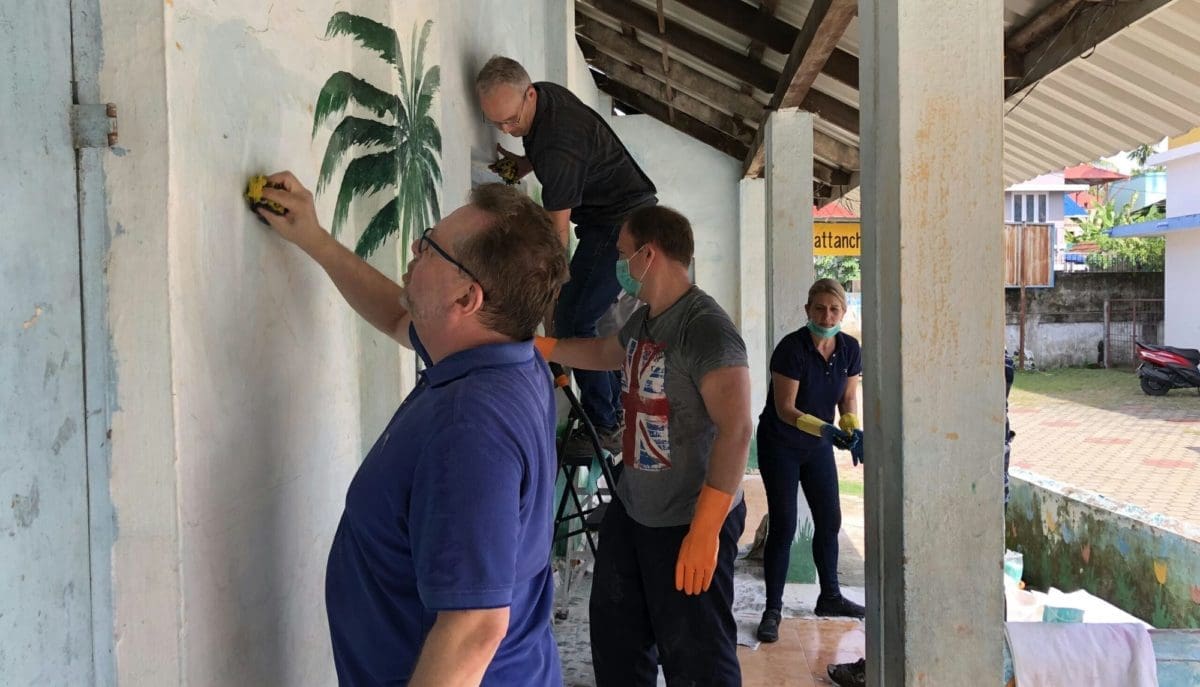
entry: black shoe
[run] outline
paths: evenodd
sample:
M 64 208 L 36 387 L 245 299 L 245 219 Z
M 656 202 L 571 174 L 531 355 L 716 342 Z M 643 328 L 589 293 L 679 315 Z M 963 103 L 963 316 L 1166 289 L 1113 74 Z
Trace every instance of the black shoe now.
M 563 461 L 570 465 L 590 465 L 593 458 L 598 458 L 591 436 L 585 427 L 579 425 L 570 435 L 565 442 L 563 450 Z M 618 426 L 611 428 L 597 428 L 597 435 L 599 439 L 601 448 L 616 456 L 620 454 L 623 437 L 623 426 Z
M 865 668 L 865 659 L 860 659 L 854 663 L 838 664 L 831 664 L 827 666 L 827 671 L 828 675 L 833 682 L 840 687 L 866 687 Z
M 819 595 L 814 610 L 815 615 L 822 617 L 844 617 L 862 619 L 865 615 L 865 607 L 843 597 L 840 593 L 829 595 Z
M 777 609 L 768 609 L 762 614 L 762 619 L 757 629 L 756 635 L 759 640 L 765 643 L 773 643 L 778 641 L 778 637 L 779 625 L 781 621 L 781 611 Z

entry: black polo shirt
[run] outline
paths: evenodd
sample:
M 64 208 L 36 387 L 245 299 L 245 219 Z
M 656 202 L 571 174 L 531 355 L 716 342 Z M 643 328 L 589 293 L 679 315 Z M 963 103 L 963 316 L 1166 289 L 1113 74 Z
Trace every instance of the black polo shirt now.
M 804 327 L 785 336 L 773 352 L 770 363 L 770 371 L 800 381 L 794 406 L 801 412 L 813 415 L 827 422 L 833 423 L 835 409 L 845 390 L 848 378 L 860 375 L 862 370 L 860 345 L 855 338 L 841 331 L 835 335 L 835 348 L 829 359 L 825 360 L 818 350 L 808 329 Z M 802 449 L 817 449 L 824 443 L 823 439 L 808 434 L 781 420 L 775 409 L 773 381 L 769 386 L 766 404 L 760 417 L 758 434 L 760 442 L 766 440 L 783 447 Z
M 538 96 L 534 119 L 529 133 L 523 137 L 525 153 L 543 187 L 542 200 L 544 208 L 551 211 L 570 209 L 572 222 L 579 226 L 617 224 L 633 209 L 656 202 L 656 187 L 636 163 L 604 119 L 564 87 L 548 82 L 534 83 Z

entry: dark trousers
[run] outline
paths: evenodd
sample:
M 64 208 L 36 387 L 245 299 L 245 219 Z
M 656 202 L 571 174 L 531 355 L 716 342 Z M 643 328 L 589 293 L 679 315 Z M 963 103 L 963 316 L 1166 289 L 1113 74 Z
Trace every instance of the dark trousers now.
M 838 537 L 841 526 L 841 516 L 837 472 L 832 446 L 828 444 L 814 450 L 802 450 L 775 446 L 760 435 L 757 445 L 760 471 L 767 497 L 769 513 L 768 533 L 764 550 L 764 571 L 767 595 L 766 609 L 781 609 L 783 592 L 790 558 L 790 551 L 797 525 L 797 487 L 802 488 L 812 514 L 814 530 L 812 550 L 822 595 L 840 592 L 837 569 L 839 551 Z
M 721 531 L 717 568 L 709 590 L 693 597 L 675 590 L 675 566 L 682 541 L 689 526 L 653 528 L 641 525 L 632 520 L 616 498 L 607 509 L 602 525 L 590 603 L 591 646 L 597 687 L 653 687 L 657 678 L 657 664 L 661 662 L 668 687 L 741 686 L 740 667 L 736 653 L 737 631 L 732 612 L 734 596 L 734 566 L 738 541 L 744 527 L 746 509 L 743 501 L 729 513 Z
M 620 224 L 599 226 L 578 226 L 575 233 L 579 240 L 569 266 L 570 280 L 562 287 L 556 309 L 554 323 L 554 336 L 561 338 L 595 337 L 597 333 L 597 322 L 613 303 L 620 290 L 614 268 L 619 255 L 616 246 Z M 616 371 L 592 371 L 575 369 L 574 375 L 580 391 L 580 401 L 585 413 L 597 428 L 606 429 L 619 425 L 620 383 Z

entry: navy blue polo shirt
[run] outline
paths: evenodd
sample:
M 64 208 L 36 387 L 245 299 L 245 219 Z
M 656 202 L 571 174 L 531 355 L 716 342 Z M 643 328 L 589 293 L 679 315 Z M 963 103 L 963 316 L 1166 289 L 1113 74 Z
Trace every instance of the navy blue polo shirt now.
M 335 662 L 340 685 L 407 685 L 438 611 L 510 607 L 509 629 L 484 677 L 483 685 L 561 686 L 561 668 L 551 629 L 553 586 L 550 564 L 556 458 L 554 443 L 555 409 L 549 372 L 529 341 L 483 346 L 459 352 L 432 366 L 414 328 L 409 332 L 417 352 L 428 366 L 362 463 L 350 485 L 328 561 L 326 599 Z
M 847 379 L 862 374 L 860 344 L 853 336 L 840 332 L 835 335 L 835 348 L 827 362 L 819 352 L 807 327 L 784 336 L 773 351 L 769 370 L 800 382 L 794 406 L 799 410 L 832 423 L 836 407 L 846 389 Z M 759 420 L 759 438 L 781 446 L 803 449 L 811 449 L 821 447 L 822 439 L 804 432 L 780 419 L 775 409 L 773 382 L 769 386 L 766 404 Z

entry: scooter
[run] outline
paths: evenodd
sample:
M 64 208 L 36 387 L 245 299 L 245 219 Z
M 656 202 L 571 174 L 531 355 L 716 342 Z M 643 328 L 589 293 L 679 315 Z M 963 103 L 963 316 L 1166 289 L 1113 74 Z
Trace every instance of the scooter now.
M 1175 388 L 1200 388 L 1200 350 L 1145 344 L 1135 341 L 1137 358 L 1141 361 L 1137 369 L 1141 388 L 1147 395 L 1156 396 L 1166 395 L 1169 390 Z

